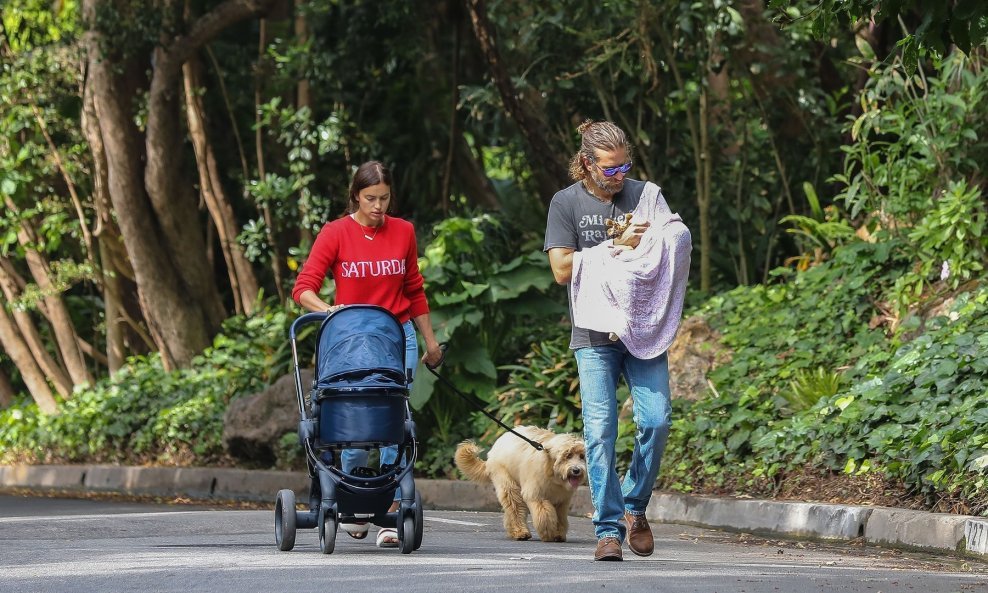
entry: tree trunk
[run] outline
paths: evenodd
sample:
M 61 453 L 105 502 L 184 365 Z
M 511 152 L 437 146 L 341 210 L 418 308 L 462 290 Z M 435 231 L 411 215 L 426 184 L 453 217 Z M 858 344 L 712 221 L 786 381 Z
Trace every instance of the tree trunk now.
M 5 308 L 0 307 L 0 345 L 17 368 L 29 392 L 41 411 L 46 414 L 53 414 L 57 412 L 57 405 L 51 390 L 45 379 L 45 375 L 35 360 L 12 319 L 10 317 Z
M 284 288 L 284 276 L 282 268 L 282 259 L 279 247 L 275 237 L 274 220 L 270 207 L 265 204 L 259 209 L 265 224 L 266 237 L 271 254 L 271 268 L 280 303 L 287 299 Z M 262 78 L 258 76 L 255 82 L 255 150 L 257 161 L 258 178 L 263 181 L 266 176 L 266 170 L 264 154 L 264 128 L 261 121 L 261 107 L 263 100 Z M 261 19 L 259 24 L 258 43 L 258 62 L 264 61 L 267 42 L 267 24 L 266 19 Z
M 199 93 L 201 86 L 201 61 L 194 55 L 183 67 L 185 84 L 186 106 L 190 136 L 195 150 L 201 193 L 214 224 L 226 265 L 237 312 L 249 314 L 254 311 L 259 289 L 257 279 L 236 238 L 238 233 L 236 219 L 233 208 L 224 191 L 214 151 L 208 135 L 202 98 Z
M 73 383 L 68 374 L 50 354 L 47 350 L 41 335 L 27 311 L 12 309 L 11 314 L 18 329 L 25 343 L 38 366 L 50 380 L 58 394 L 66 399 L 72 392 Z M 4 258 L 0 257 L 0 290 L 8 303 L 14 302 L 20 295 L 19 283 L 16 271 L 11 263 Z
M 148 113 L 146 129 L 146 164 L 144 174 L 144 182 L 153 216 L 157 220 L 170 262 L 186 296 L 186 307 L 194 310 L 193 315 L 199 319 L 207 339 L 199 350 L 207 345 L 211 337 L 219 328 L 226 315 L 206 253 L 203 229 L 192 184 L 184 181 L 188 178 L 182 167 L 182 154 L 183 138 L 180 126 L 176 125 L 181 116 L 180 94 L 182 59 L 194 55 L 180 56 L 174 47 L 166 48 L 159 46 L 154 49 L 154 67 L 148 99 Z
M 16 394 L 12 383 L 8 375 L 0 368 L 0 408 L 6 408 L 13 404 Z
M 185 307 L 186 297 L 165 250 L 167 246 L 157 225 L 143 185 L 143 151 L 139 130 L 133 125 L 131 108 L 136 97 L 136 85 L 132 80 L 136 75 L 132 67 L 118 74 L 116 64 L 102 55 L 100 34 L 89 33 L 88 38 L 88 74 L 83 93 L 91 93 L 99 127 L 100 141 L 104 147 L 107 163 L 108 193 L 117 217 L 125 247 L 134 269 L 141 308 L 166 369 L 170 369 L 189 360 L 209 342 L 201 315 L 196 315 L 195 307 Z
M 77 385 L 92 383 L 92 377 L 88 370 L 82 353 L 78 345 L 78 338 L 67 307 L 52 282 L 52 274 L 49 263 L 35 247 L 38 243 L 37 234 L 30 220 L 22 219 L 17 234 L 18 241 L 24 250 L 26 261 L 31 274 L 43 295 L 44 311 L 50 323 L 61 356 L 71 381 Z M 15 212 L 17 206 L 8 198 L 6 202 L 8 208 Z
M 459 115 L 457 111 L 460 99 L 459 90 L 459 81 L 462 28 L 459 20 L 455 23 L 453 57 L 452 55 L 449 113 L 449 124 L 447 149 L 439 198 L 441 204 L 444 217 L 448 217 L 451 198 L 451 186 L 453 170 L 454 157 L 457 148 L 456 144 L 460 135 L 458 123 Z M 430 34 L 429 38 L 434 51 L 436 45 L 434 41 L 434 36 Z
M 699 150 L 702 167 L 697 172 L 702 181 L 698 184 L 698 213 L 700 225 L 700 244 L 701 248 L 700 269 L 700 285 L 701 291 L 707 293 L 711 288 L 711 256 L 712 246 L 710 223 L 710 211 L 712 176 L 712 159 L 709 135 L 709 124 L 708 93 L 706 88 L 700 88 L 699 111 L 700 143 Z
M 309 33 L 306 19 L 299 9 L 309 0 L 294 0 L 294 32 L 297 44 L 303 45 L 308 41 Z M 295 104 L 297 109 L 307 108 L 311 109 L 311 92 L 309 80 L 301 77 L 296 84 L 296 100 Z M 314 240 L 311 230 L 305 225 L 299 225 L 300 243 L 307 245 L 312 245 Z M 309 205 L 306 200 L 299 199 L 299 219 L 306 220 L 309 214 Z
M 711 165 L 708 152 L 706 93 L 706 89 L 702 86 L 697 113 L 687 104 L 685 109 L 691 140 L 694 165 L 695 184 L 700 226 L 700 263 L 701 291 L 705 292 L 709 291 L 711 283 L 710 258 L 710 237 L 709 212 Z M 685 83 L 678 68 L 672 44 L 660 30 L 658 37 L 675 80 L 679 91 L 684 98 L 689 96 Z
M 557 153 L 548 142 L 549 132 L 544 123 L 544 115 L 536 112 L 531 105 L 520 99 L 520 95 L 504 65 L 496 45 L 494 28 L 488 17 L 484 0 L 466 0 L 466 6 L 471 18 L 475 35 L 507 113 L 514 120 L 527 144 L 528 154 L 542 202 L 548 205 L 556 191 L 568 184 L 568 174 L 566 166 L 553 156 Z
M 111 373 L 119 369 L 128 354 L 144 354 L 156 348 L 156 344 L 142 323 L 143 317 L 135 274 L 124 244 L 123 237 L 113 215 L 113 207 L 108 192 L 108 167 L 92 93 L 84 92 L 82 123 L 93 158 L 93 171 L 91 177 L 93 185 L 92 205 L 96 213 L 96 228 L 93 234 L 98 240 L 105 308 L 104 319 L 108 329 L 107 346 L 108 367 Z
M 121 272 L 118 260 L 127 261 L 119 230 L 112 216 L 112 208 L 108 194 L 107 163 L 94 105 L 92 93 L 85 92 L 81 120 L 83 131 L 88 141 L 93 164 L 91 178 L 93 187 L 92 200 L 96 215 L 96 227 L 94 233 L 98 246 L 104 314 L 107 365 L 109 374 L 113 374 L 123 366 L 126 355 L 125 321 Z M 131 278 L 134 271 L 128 267 Z
M 166 368 L 186 365 L 206 346 L 225 315 L 210 269 L 206 264 L 200 225 L 189 187 L 180 186 L 182 138 L 178 134 L 178 86 L 183 62 L 227 26 L 265 10 L 272 0 L 226 0 L 186 27 L 186 33 L 154 49 L 154 57 L 135 55 L 122 62 L 104 33 L 95 29 L 88 31 L 84 38 L 88 53 L 88 75 L 83 92 L 92 93 L 100 135 L 107 159 L 108 191 L 134 272 L 142 310 Z M 150 90 L 148 94 L 146 140 L 134 124 L 133 110 L 147 64 L 152 65 Z M 83 0 L 85 22 L 96 23 L 97 8 L 108 0 Z

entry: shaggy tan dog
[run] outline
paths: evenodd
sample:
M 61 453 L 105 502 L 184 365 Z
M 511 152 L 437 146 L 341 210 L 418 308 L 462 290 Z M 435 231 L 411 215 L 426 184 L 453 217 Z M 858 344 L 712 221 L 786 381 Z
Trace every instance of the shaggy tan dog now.
M 504 526 L 509 538 L 526 541 L 532 537 L 527 525 L 527 515 L 531 512 L 535 529 L 542 541 L 565 542 L 568 528 L 568 513 L 572 497 L 586 476 L 585 446 L 581 437 L 574 434 L 559 434 L 533 426 L 521 426 L 514 430 L 543 445 L 544 451 L 538 451 L 528 443 L 511 433 L 506 433 L 497 439 L 488 454 L 486 463 L 478 457 L 479 447 L 471 441 L 465 441 L 458 446 L 455 453 L 455 464 L 465 476 L 476 482 L 492 482 L 504 513 Z

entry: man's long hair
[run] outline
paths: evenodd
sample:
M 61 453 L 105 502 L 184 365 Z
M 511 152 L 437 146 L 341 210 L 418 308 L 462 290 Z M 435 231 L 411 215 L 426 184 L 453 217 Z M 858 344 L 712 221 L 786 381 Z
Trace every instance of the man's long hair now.
M 608 121 L 596 122 L 588 119 L 577 128 L 582 138 L 580 148 L 569 161 L 569 175 L 575 181 L 580 181 L 587 177 L 587 172 L 581 157 L 586 157 L 591 163 L 596 161 L 596 150 L 613 151 L 624 148 L 627 152 L 630 159 L 632 155 L 632 146 L 623 130 L 613 123 Z

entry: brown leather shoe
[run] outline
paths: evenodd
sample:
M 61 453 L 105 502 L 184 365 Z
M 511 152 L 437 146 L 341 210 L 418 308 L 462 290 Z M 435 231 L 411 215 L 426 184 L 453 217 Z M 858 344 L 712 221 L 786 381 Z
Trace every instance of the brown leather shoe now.
M 625 514 L 625 520 L 627 524 L 627 542 L 630 550 L 635 554 L 639 556 L 648 556 L 652 554 L 654 550 L 654 540 L 647 520 L 644 514 L 640 515 L 633 515 L 627 512 Z
M 598 540 L 594 556 L 594 561 L 622 561 L 623 559 L 621 543 L 616 537 L 605 537 Z

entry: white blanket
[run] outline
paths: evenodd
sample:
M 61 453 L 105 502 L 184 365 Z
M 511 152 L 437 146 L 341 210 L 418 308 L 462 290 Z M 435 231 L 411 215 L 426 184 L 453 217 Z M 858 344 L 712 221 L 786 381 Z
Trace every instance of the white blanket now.
M 610 240 L 588 249 L 574 252 L 572 277 L 570 284 L 574 325 L 581 328 L 616 334 L 631 354 L 641 359 L 650 359 L 658 356 L 669 348 L 679 327 L 687 284 L 692 246 L 690 232 L 678 214 L 672 213 L 658 186 L 648 181 L 632 219 L 633 224 L 648 220 L 650 226 L 642 236 L 640 244 L 633 250 L 616 249 Z

